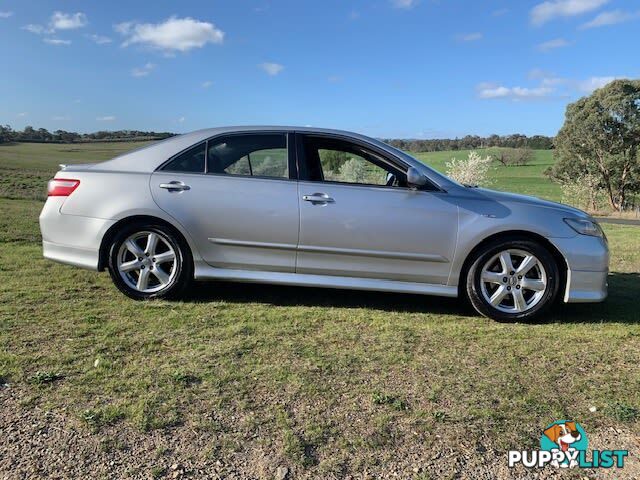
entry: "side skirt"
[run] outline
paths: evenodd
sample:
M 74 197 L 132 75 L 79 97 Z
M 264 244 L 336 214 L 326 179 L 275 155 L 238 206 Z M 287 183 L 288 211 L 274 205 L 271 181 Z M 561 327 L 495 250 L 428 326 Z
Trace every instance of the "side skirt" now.
M 332 276 L 279 272 L 271 272 L 216 268 L 202 262 L 196 262 L 194 276 L 196 280 L 220 280 L 236 282 L 262 283 L 288 285 L 345 289 L 381 291 L 422 294 L 449 297 L 458 297 L 458 288 L 454 286 L 439 285 L 355 277 Z

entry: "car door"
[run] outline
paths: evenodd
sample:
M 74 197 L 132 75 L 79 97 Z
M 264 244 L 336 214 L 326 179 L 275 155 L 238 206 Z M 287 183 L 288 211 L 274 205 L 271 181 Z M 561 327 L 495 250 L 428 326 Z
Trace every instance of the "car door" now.
M 300 231 L 296 272 L 301 273 L 361 277 L 435 284 L 447 284 L 456 242 L 458 207 L 446 201 L 446 194 L 435 189 L 415 190 L 406 184 L 406 167 L 370 146 L 343 139 L 317 135 L 298 134 L 297 139 L 301 178 L 299 184 Z
M 286 272 L 294 272 L 299 221 L 295 162 L 288 152 L 289 134 L 281 132 L 251 132 L 216 137 L 193 147 L 170 160 L 151 176 L 151 189 L 156 204 L 179 222 L 190 233 L 205 261 L 214 267 Z

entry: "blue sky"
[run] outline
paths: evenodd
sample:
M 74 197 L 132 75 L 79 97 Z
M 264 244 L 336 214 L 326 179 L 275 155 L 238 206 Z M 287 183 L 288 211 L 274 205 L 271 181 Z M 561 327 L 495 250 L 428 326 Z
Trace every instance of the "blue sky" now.
M 554 135 L 562 124 L 566 104 L 617 77 L 640 77 L 639 55 L 640 3 L 635 0 L 464 1 L 460 0 L 268 0 L 96 1 L 76 0 L 42 1 L 0 0 L 0 55 L 4 63 L 0 80 L 0 123 L 23 129 L 24 125 L 86 132 L 105 129 L 167 130 L 181 132 L 210 126 L 248 124 L 296 124 L 348 129 L 379 137 L 425 138 L 517 133 Z

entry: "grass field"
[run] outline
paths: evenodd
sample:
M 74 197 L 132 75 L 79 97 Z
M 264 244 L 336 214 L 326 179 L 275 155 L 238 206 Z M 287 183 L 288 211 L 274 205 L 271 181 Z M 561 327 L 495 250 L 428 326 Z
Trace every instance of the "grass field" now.
M 562 201 L 562 195 L 559 185 L 551 181 L 543 172 L 554 163 L 551 150 L 535 150 L 530 164 L 525 166 L 503 166 L 495 162 L 491 175 L 493 183 L 489 188 L 536 196 L 554 201 Z M 469 150 L 461 150 L 459 151 L 429 152 L 414 154 L 417 158 L 441 172 L 446 173 L 446 163 L 452 158 L 463 159 L 468 156 Z M 490 149 L 475 149 L 482 157 L 489 155 L 495 150 Z
M 543 428 L 555 419 L 568 418 L 581 422 L 593 448 L 629 448 L 632 452 L 625 472 L 608 472 L 618 478 L 640 478 L 637 438 L 640 433 L 640 329 L 637 300 L 640 296 L 640 227 L 605 226 L 612 252 L 609 300 L 605 304 L 562 306 L 540 325 L 500 324 L 473 314 L 455 300 L 407 295 L 216 283 L 198 285 L 184 301 L 136 303 L 119 294 L 107 276 L 42 260 L 37 221 L 46 181 L 59 163 L 101 160 L 131 147 L 132 144 L 0 146 L 0 386 L 0 428 L 12 428 L 12 435 L 0 439 L 0 476 L 27 475 L 31 468 L 43 475 L 68 471 L 79 476 L 161 478 L 180 471 L 199 479 L 199 471 L 231 478 L 273 478 L 278 467 L 288 469 L 289 478 L 481 478 L 516 478 L 527 473 L 506 469 L 506 450 L 535 448 Z M 539 152 L 534 166 L 506 170 L 498 186 L 555 198 L 545 179 L 528 188 L 524 179 L 536 176 L 550 158 Z M 83 439 L 89 463 L 53 459 L 75 436 Z M 36 456 L 28 433 L 33 422 L 44 426 Z M 447 157 L 446 153 L 419 155 L 438 169 Z M 80 432 L 55 443 L 59 431 Z M 583 478 L 587 472 L 576 472 L 568 478 Z

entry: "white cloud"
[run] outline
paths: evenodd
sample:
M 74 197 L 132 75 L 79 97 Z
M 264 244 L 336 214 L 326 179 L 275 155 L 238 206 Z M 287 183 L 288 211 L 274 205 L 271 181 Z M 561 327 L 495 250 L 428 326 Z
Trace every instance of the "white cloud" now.
M 268 62 L 265 62 L 258 65 L 260 68 L 264 70 L 267 74 L 271 76 L 275 76 L 279 74 L 284 68 L 284 66 L 280 64 Z
M 68 116 L 53 116 L 52 119 L 54 121 L 65 121 L 70 120 L 70 117 Z
M 177 51 L 185 52 L 194 48 L 201 48 L 208 43 L 221 44 L 224 39 L 224 32 L 211 23 L 201 21 L 190 18 L 179 18 L 172 16 L 164 22 L 156 24 L 125 22 L 114 26 L 115 30 L 126 37 L 123 46 L 138 44 L 167 52 Z
M 28 112 L 21 112 L 16 115 L 19 117 L 24 117 L 28 116 Z
M 510 10 L 506 8 L 502 8 L 500 9 L 495 10 L 492 12 L 492 16 L 496 17 L 506 15 L 509 11 Z
M 586 93 L 590 93 L 599 88 L 604 87 L 604 86 L 620 77 L 610 76 L 604 76 L 600 77 L 591 77 L 578 83 L 578 88 L 581 92 Z
M 391 4 L 396 8 L 403 9 L 411 9 L 417 5 L 418 1 L 419 0 L 391 0 Z
M 10 11 L 0 11 L 0 18 L 8 18 L 12 16 L 13 16 L 14 12 Z
M 133 68 L 131 71 L 132 76 L 135 77 L 143 77 L 148 75 L 156 68 L 155 64 L 149 62 L 144 65 L 145 66 Z
M 550 0 L 537 4 L 530 12 L 530 20 L 533 25 L 541 25 L 556 18 L 577 16 L 597 9 L 609 2 L 609 0 Z
M 480 40 L 483 38 L 483 34 L 480 32 L 471 32 L 473 33 L 460 34 L 456 36 L 456 39 L 461 42 L 471 42 Z
M 580 28 L 585 29 L 593 28 L 618 24 L 636 19 L 640 17 L 640 12 L 635 12 L 633 13 L 620 10 L 615 10 L 611 11 L 603 12 L 590 21 L 580 26 Z
M 42 25 L 34 24 L 29 24 L 22 27 L 22 29 L 38 35 L 43 33 L 47 30 Z
M 51 16 L 48 26 L 44 26 L 40 24 L 29 24 L 22 27 L 25 30 L 37 35 L 44 34 L 53 34 L 59 30 L 68 30 L 77 29 L 83 27 L 88 23 L 86 15 L 80 12 L 73 14 L 68 14 L 57 11 Z
M 477 90 L 479 98 L 484 99 L 499 99 L 522 100 L 532 100 L 539 99 L 551 96 L 554 92 L 554 88 L 547 86 L 542 86 L 531 88 L 516 86 L 512 87 L 508 87 L 500 85 L 490 84 L 485 83 L 478 85 Z
M 93 34 L 88 36 L 93 42 L 99 45 L 102 45 L 107 44 L 112 42 L 112 39 L 106 36 L 104 36 L 96 34 Z
M 105 115 L 107 116 L 102 116 L 96 117 L 96 121 L 107 122 L 115 121 L 116 119 L 116 117 L 112 115 Z
M 568 41 L 563 38 L 557 38 L 538 44 L 537 49 L 541 51 L 546 52 L 554 49 L 566 47 L 570 45 Z
M 540 69 L 533 69 L 527 75 L 528 79 L 533 80 L 537 80 L 541 86 L 548 87 L 555 87 L 568 84 L 570 80 L 558 76 L 554 73 L 550 72 Z
M 134 25 L 134 22 L 128 21 L 130 22 L 122 22 L 118 24 L 113 25 L 113 29 L 118 33 L 122 35 L 127 35 L 132 29 Z
M 50 20 L 50 28 L 54 30 L 68 30 L 81 28 L 88 24 L 87 16 L 82 12 L 78 12 L 74 14 L 69 14 L 57 11 L 52 16 Z
M 554 76 L 554 74 L 545 70 L 537 68 L 533 68 L 535 69 L 530 70 L 527 76 L 530 79 L 540 79 L 551 76 Z
M 69 40 L 62 39 L 56 38 L 50 38 L 48 37 L 43 39 L 44 42 L 51 45 L 60 46 L 67 46 L 73 43 Z
M 553 73 L 538 69 L 532 69 L 528 75 L 529 79 L 534 81 L 538 84 L 533 87 L 522 87 L 518 86 L 510 87 L 498 84 L 482 83 L 476 87 L 478 97 L 482 99 L 505 99 L 514 101 L 537 100 L 548 98 L 570 98 L 579 95 L 589 94 L 598 88 L 603 87 L 612 81 L 624 77 L 608 76 L 596 76 L 581 80 L 560 77 Z
M 205 88 L 210 88 L 213 84 L 213 82 L 209 80 L 202 82 L 201 87 L 207 89 Z
M 178 119 L 178 123 L 184 123 L 186 119 L 187 118 L 183 116 Z

